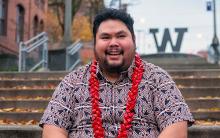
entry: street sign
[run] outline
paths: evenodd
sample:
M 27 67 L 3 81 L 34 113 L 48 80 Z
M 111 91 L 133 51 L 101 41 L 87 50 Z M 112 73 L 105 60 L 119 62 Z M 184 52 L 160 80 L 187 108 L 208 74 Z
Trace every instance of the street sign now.
M 212 5 L 213 7 L 212 2 L 212 0 L 211 2 L 210 0 L 206 2 L 206 10 L 208 11 L 212 11 Z

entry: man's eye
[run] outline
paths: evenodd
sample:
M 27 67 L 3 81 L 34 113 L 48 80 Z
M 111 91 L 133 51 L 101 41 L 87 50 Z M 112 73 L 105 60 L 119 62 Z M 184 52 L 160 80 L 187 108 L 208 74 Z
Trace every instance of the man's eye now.
M 124 35 L 120 35 L 117 37 L 122 38 L 127 37 Z
M 104 40 L 111 38 L 107 36 L 103 36 L 103 37 L 100 38 L 102 39 L 106 39 Z

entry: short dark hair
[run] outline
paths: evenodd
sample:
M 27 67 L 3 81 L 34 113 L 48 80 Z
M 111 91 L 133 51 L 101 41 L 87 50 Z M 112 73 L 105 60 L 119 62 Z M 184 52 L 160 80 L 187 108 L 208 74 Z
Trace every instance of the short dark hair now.
M 93 35 L 94 43 L 96 43 L 96 34 L 99 27 L 102 22 L 109 19 L 118 20 L 122 21 L 127 27 L 131 33 L 133 41 L 135 41 L 135 36 L 133 27 L 134 21 L 132 17 L 131 18 L 130 14 L 126 13 L 125 11 L 111 8 L 106 8 L 102 10 L 101 10 L 96 16 L 93 23 Z

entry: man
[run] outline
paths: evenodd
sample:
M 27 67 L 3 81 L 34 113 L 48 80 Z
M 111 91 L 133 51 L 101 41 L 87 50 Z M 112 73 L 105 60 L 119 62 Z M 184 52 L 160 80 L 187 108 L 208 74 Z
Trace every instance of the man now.
M 133 138 L 187 138 L 187 124 L 193 123 L 193 119 L 188 107 L 185 102 L 179 90 L 169 75 L 162 69 L 154 65 L 141 60 L 135 52 L 136 47 L 135 42 L 135 37 L 133 27 L 133 20 L 130 15 L 122 11 L 114 9 L 105 9 L 95 17 L 93 28 L 95 61 L 68 74 L 57 87 L 49 104 L 40 122 L 40 126 L 43 126 L 43 138 L 88 138 L 93 137 L 98 138 L 102 138 L 106 137 L 111 138 L 115 137 L 122 138 L 126 137 Z

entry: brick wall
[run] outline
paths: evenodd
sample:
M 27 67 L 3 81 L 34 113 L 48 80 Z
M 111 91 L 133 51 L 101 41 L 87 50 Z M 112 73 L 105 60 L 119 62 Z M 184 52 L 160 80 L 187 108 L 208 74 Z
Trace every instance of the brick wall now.
M 33 22 L 35 15 L 36 17 L 37 15 L 39 23 L 41 20 L 45 24 L 47 7 L 48 0 L 8 0 L 7 15 L 7 23 L 6 28 L 7 26 L 7 31 L 6 36 L 0 36 L 0 54 L 3 53 L 11 53 L 15 55 L 18 55 L 18 46 L 16 43 L 16 18 L 17 12 L 16 14 L 17 5 L 21 5 L 24 9 L 25 10 L 24 21 L 24 37 L 23 35 L 24 41 L 29 40 L 32 36 L 33 38 Z M 41 7 L 36 3 L 39 1 L 43 1 L 46 3 Z

